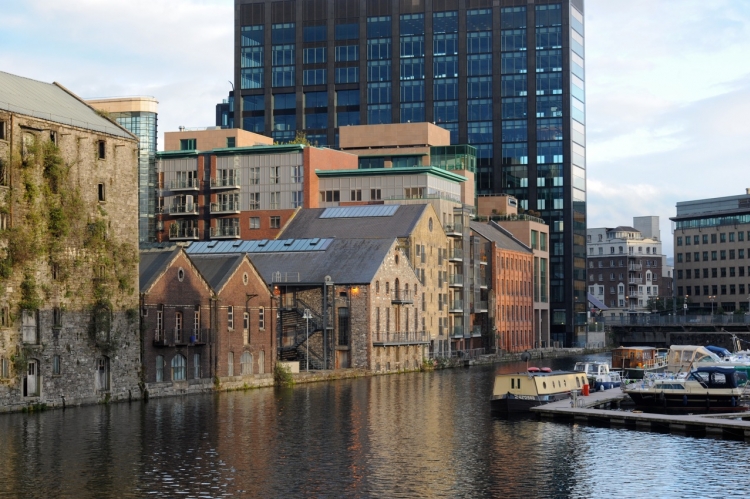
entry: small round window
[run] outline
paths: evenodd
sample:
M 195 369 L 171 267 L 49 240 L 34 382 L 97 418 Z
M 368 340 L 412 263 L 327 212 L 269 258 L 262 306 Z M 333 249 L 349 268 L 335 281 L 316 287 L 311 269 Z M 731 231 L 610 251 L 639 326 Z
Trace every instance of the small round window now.
M 245 273 L 243 275 L 243 284 L 246 285 L 248 284 L 248 275 L 249 274 Z
M 180 267 L 178 270 L 177 277 L 178 277 L 178 281 L 182 282 L 184 279 L 184 272 L 183 268 Z

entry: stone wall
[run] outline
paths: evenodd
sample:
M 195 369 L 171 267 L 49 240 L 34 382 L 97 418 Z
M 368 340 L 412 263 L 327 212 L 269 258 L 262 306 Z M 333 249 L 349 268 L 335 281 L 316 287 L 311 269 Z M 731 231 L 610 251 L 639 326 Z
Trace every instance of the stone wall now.
M 3 170 L 0 181 L 0 254 L 0 359 L 7 367 L 7 377 L 0 368 L 0 413 L 37 405 L 58 406 L 140 398 L 140 347 L 138 321 L 138 213 L 137 194 L 138 144 L 135 140 L 0 111 L 0 120 L 6 123 L 5 140 L 0 140 L 0 158 Z M 38 386 L 36 393 L 28 393 L 28 387 Z M 21 312 L 29 309 L 26 319 Z

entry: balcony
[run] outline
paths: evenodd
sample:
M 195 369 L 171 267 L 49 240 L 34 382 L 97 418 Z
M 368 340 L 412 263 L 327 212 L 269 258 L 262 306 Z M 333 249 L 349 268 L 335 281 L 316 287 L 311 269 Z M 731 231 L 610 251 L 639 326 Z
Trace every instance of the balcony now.
M 413 297 L 410 291 L 406 289 L 395 289 L 392 295 L 391 299 L 393 304 L 413 304 Z
M 448 237 L 463 237 L 463 224 L 457 223 L 459 224 L 446 224 L 444 227 L 445 232 Z
M 641 271 L 642 269 L 642 264 L 629 264 L 628 266 L 628 270 L 631 271 Z
M 156 330 L 155 328 L 154 340 L 153 342 L 154 346 L 168 346 L 165 330 L 157 328 Z
M 198 207 L 196 203 L 186 203 L 184 204 L 175 204 L 171 205 L 167 208 L 168 214 L 173 216 L 192 215 L 198 215 Z
M 463 287 L 463 277 L 465 277 L 461 274 L 450 274 L 449 277 L 449 287 Z
M 461 262 L 463 258 L 463 250 L 460 248 L 451 248 L 448 252 L 448 257 L 449 261 L 454 262 Z
M 482 265 L 487 265 L 488 263 L 487 254 L 483 252 L 479 254 L 479 264 Z
M 192 240 L 199 240 L 199 232 L 197 227 L 181 226 L 177 224 L 170 225 L 169 238 L 171 241 Z
M 240 239 L 240 230 L 239 226 L 220 226 L 218 227 L 210 227 L 210 238 L 215 239 Z
M 643 278 L 634 278 L 632 277 L 628 279 L 629 284 L 642 284 L 643 282 Z
M 240 207 L 238 202 L 229 202 L 227 203 L 211 203 L 210 208 L 210 212 L 212 215 L 233 214 L 240 214 Z
M 384 346 L 407 345 L 412 345 L 429 344 L 429 337 L 426 331 L 416 331 L 408 332 L 377 332 L 373 334 L 372 342 L 373 346 Z
M 240 179 L 238 174 L 234 174 L 225 177 L 217 178 L 212 178 L 210 182 L 210 186 L 211 190 L 239 190 L 241 186 L 240 185 Z
M 484 313 L 488 312 L 488 302 L 486 301 L 476 301 L 478 302 L 474 302 L 473 309 L 474 313 Z
M 451 300 L 449 306 L 449 313 L 462 313 L 463 311 L 463 301 L 461 300 Z
M 184 179 L 182 180 L 174 180 L 170 182 L 169 187 L 171 191 L 198 191 L 200 187 L 200 181 L 197 179 Z
M 485 276 L 481 276 L 477 278 L 476 279 L 475 284 L 480 288 L 484 289 L 488 288 L 488 282 Z
M 182 328 L 175 328 L 169 331 L 161 329 L 155 329 L 153 342 L 154 346 L 163 347 L 179 345 L 201 345 L 206 343 L 210 330 L 206 329 L 191 330 Z
M 463 338 L 464 336 L 464 327 L 462 326 L 452 326 L 450 329 L 450 336 L 453 338 Z

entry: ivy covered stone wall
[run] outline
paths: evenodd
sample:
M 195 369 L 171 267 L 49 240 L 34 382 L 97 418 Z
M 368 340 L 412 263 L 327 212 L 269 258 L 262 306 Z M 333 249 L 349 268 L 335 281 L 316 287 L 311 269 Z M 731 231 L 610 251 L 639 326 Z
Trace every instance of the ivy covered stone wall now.
M 0 364 L 0 412 L 33 406 L 73 404 L 139 397 L 140 349 L 138 318 L 138 247 L 137 218 L 138 212 L 137 141 L 23 116 L 0 113 L 0 120 L 6 123 L 5 140 L 0 140 L 0 362 L 5 361 L 8 367 L 4 373 Z

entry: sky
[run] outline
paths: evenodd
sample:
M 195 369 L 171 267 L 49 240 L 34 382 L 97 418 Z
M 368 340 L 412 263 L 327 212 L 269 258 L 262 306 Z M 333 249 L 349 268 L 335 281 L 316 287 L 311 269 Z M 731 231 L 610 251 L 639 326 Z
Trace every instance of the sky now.
M 750 2 L 743 0 L 585 0 L 585 11 L 588 227 L 631 225 L 633 216 L 660 215 L 664 254 L 673 254 L 669 217 L 674 215 L 677 201 L 744 194 L 750 183 Z M 215 105 L 227 97 L 233 76 L 233 0 L 3 0 L 0 9 L 0 70 L 47 82 L 57 81 L 83 98 L 149 95 L 159 100 L 159 143 L 163 143 L 163 131 L 215 125 Z

